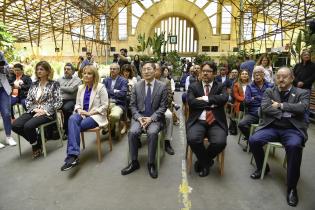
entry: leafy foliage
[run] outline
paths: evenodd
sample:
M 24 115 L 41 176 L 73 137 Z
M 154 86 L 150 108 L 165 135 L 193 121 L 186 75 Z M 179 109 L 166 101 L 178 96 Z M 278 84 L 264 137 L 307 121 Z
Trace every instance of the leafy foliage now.
M 206 61 L 211 61 L 211 57 L 205 54 L 199 54 L 199 56 L 198 54 L 194 60 L 194 63 L 198 65 L 200 65 Z
M 140 45 L 137 46 L 137 50 L 140 52 L 147 52 L 147 54 L 149 50 L 152 49 L 154 55 L 158 57 L 159 59 L 161 56 L 161 51 L 163 44 L 165 47 L 165 43 L 168 41 L 166 40 L 165 39 L 165 32 L 163 32 L 159 35 L 156 33 L 154 33 L 153 37 L 148 37 L 147 39 L 145 34 L 139 34 L 137 38 L 137 39 Z
M 139 34 L 137 38 L 138 41 L 140 45 L 137 46 L 137 50 L 140 52 L 145 52 L 150 45 L 151 44 L 151 40 L 150 36 L 147 40 L 146 37 L 146 35 L 145 34 L 141 35 L 143 34 Z
M 175 75 L 181 75 L 181 71 L 180 66 L 181 65 L 180 61 L 180 57 L 177 52 L 178 51 L 172 51 L 168 53 L 167 53 L 165 57 L 165 61 L 173 66 L 173 69 L 172 74 Z
M 157 61 L 158 63 L 159 58 L 154 56 L 142 55 L 139 56 L 141 61 L 144 62 L 148 62 L 148 61 L 156 63 Z
M 159 59 L 161 55 L 161 48 L 165 43 L 166 41 L 164 40 L 165 36 L 165 32 L 163 32 L 159 35 L 156 33 L 154 33 L 154 35 L 151 40 L 151 46 L 153 50 L 153 54 L 155 54 Z
M 4 54 L 8 62 L 12 62 L 15 58 L 13 44 L 15 40 L 15 38 L 7 31 L 5 26 L 4 24 L 0 22 L 0 50 L 3 50 L 4 52 Z

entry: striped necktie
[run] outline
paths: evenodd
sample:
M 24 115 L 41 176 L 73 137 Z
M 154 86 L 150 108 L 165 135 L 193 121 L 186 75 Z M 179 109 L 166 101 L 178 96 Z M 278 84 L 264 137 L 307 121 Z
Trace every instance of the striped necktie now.
M 209 124 L 207 125 L 211 125 L 215 120 L 215 118 L 211 110 L 207 111 L 206 112 L 206 122 Z M 206 89 L 205 93 L 206 91 L 206 96 L 208 96 L 210 91 L 210 85 L 208 84 L 206 85 L 205 86 L 205 91 Z

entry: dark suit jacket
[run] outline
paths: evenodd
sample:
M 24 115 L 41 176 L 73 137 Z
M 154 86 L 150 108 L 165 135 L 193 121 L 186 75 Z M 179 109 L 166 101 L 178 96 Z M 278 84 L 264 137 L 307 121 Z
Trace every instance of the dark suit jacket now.
M 214 80 L 208 97 L 209 101 L 208 102 L 195 99 L 205 95 L 201 80 L 190 85 L 187 93 L 188 97 L 189 111 L 189 117 L 187 121 L 187 129 L 191 127 L 198 119 L 204 110 L 212 110 L 215 118 L 218 123 L 226 132 L 228 135 L 228 130 L 225 112 L 224 110 L 224 106 L 228 100 L 228 95 L 226 92 L 226 88 L 220 83 Z M 214 108 L 210 107 L 214 105 Z
M 307 130 L 308 124 L 305 119 L 306 111 L 309 107 L 309 94 L 306 90 L 298 88 L 292 86 L 292 87 L 288 101 L 283 103 L 283 110 L 277 109 L 272 107 L 272 100 L 280 102 L 280 95 L 279 91 L 277 87 L 270 88 L 265 91 L 263 97 L 261 104 L 262 120 L 257 130 L 261 129 L 269 125 L 276 119 L 281 119 L 282 111 L 288 112 L 292 114 L 292 117 L 288 119 L 292 124 L 296 128 L 301 132 L 304 137 L 306 142 L 308 137 L 307 134 Z
M 164 121 L 164 115 L 166 111 L 167 107 L 167 91 L 166 84 L 158 80 L 155 80 L 154 86 L 152 94 L 152 109 L 154 113 L 151 115 L 152 121 L 158 121 L 162 122 L 163 119 Z M 138 82 L 137 82 L 134 87 L 132 91 L 131 100 L 130 105 L 133 118 L 137 121 L 139 117 L 143 117 L 142 113 L 144 113 L 145 109 L 145 105 L 144 105 L 146 93 L 145 95 L 145 82 L 146 81 L 142 80 Z
M 114 90 L 111 89 L 112 79 L 111 77 L 108 77 L 103 80 L 103 84 L 104 84 L 107 90 L 109 99 L 113 99 L 116 100 L 116 105 L 119 105 L 124 111 L 126 107 L 126 99 L 128 88 L 128 81 L 124 78 L 120 76 L 118 76 L 115 84 L 114 89 L 119 90 L 119 92 L 114 93 Z
M 23 74 L 21 78 L 22 82 L 23 80 L 23 85 L 21 85 L 21 87 L 18 91 L 18 97 L 22 98 L 26 98 L 29 90 L 32 84 L 32 82 L 31 78 L 27 75 Z M 9 78 L 9 83 L 13 88 L 14 84 L 15 79 L 16 81 L 16 76 L 15 75 Z
M 215 81 L 222 83 L 226 88 L 231 88 L 232 84 L 232 80 L 229 79 L 228 75 L 226 75 L 226 80 L 225 80 L 223 84 L 222 82 L 222 77 L 223 76 L 219 75 L 215 77 Z

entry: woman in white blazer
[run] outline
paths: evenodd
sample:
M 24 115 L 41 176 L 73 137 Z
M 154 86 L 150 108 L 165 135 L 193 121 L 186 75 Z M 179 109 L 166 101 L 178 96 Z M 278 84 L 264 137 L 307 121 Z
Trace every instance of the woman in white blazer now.
M 69 118 L 68 125 L 68 133 L 67 156 L 65 162 L 61 169 L 63 171 L 70 169 L 78 164 L 78 157 L 80 153 L 80 132 L 97 127 L 105 127 L 108 123 L 107 118 L 106 111 L 108 107 L 108 94 L 105 87 L 102 83 L 99 83 L 99 74 L 97 68 L 92 65 L 86 65 L 83 70 L 83 85 L 79 86 L 76 99 L 76 104 L 74 110 L 74 114 Z

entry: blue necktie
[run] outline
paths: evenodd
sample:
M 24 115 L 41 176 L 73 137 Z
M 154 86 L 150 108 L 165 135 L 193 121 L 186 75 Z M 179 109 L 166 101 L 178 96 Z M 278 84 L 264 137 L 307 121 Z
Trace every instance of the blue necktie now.
M 151 85 L 149 82 L 147 85 L 147 93 L 145 99 L 145 107 L 144 116 L 146 117 L 150 117 L 152 114 L 151 99 Z

